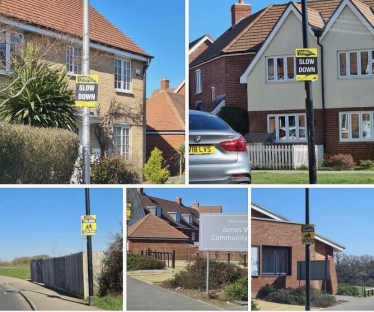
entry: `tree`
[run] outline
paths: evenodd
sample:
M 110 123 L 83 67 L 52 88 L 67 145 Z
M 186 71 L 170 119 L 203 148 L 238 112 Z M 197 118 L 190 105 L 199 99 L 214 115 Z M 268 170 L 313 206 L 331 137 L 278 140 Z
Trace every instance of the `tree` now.
M 168 179 L 170 175 L 170 173 L 168 169 L 167 168 L 163 168 L 163 165 L 164 159 L 162 155 L 162 151 L 155 147 L 151 153 L 151 155 L 148 160 L 143 169 L 144 175 L 147 181 L 154 184 L 161 184 L 165 183 Z
M 42 51 L 42 47 L 35 43 L 27 43 L 25 47 L 16 50 L 12 57 L 12 70 L 7 79 L 6 86 L 0 96 L 1 105 L 0 108 L 0 117 L 5 122 L 9 122 L 40 127 L 54 127 L 74 130 L 78 128 L 80 120 L 79 112 L 76 108 L 73 92 L 68 86 L 69 79 L 66 75 L 66 68 L 62 69 L 55 66 L 50 61 L 41 59 Z
M 185 142 L 181 143 L 175 154 L 172 158 L 172 159 L 176 160 L 176 164 L 180 165 L 179 166 L 179 183 L 181 183 L 183 172 L 183 167 L 185 160 Z

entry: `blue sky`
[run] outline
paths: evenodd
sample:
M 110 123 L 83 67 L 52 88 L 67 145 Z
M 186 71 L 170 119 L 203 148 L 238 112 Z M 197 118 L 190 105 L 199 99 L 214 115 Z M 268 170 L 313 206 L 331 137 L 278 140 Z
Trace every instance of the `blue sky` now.
M 18 257 L 46 254 L 52 256 L 61 256 L 87 250 L 87 240 L 85 236 L 81 236 L 81 216 L 86 214 L 85 195 L 85 188 L 51 188 L 47 187 L 39 188 L 19 188 L 13 187 L 9 188 L 1 187 L 0 192 L 0 205 L 1 209 L 0 220 L 0 261 L 10 261 Z M 93 235 L 92 242 L 93 251 L 105 251 L 111 241 L 109 237 L 111 233 L 120 233 L 120 227 L 119 222 L 123 220 L 123 188 L 90 188 L 90 212 L 97 215 L 97 235 Z
M 200 188 L 193 187 L 191 188 L 164 188 L 144 188 L 144 192 L 149 196 L 156 197 L 172 201 L 178 196 L 182 198 L 182 203 L 186 206 L 192 206 L 195 201 L 199 202 L 200 206 L 207 206 L 211 205 L 218 206 L 222 206 L 222 213 L 248 213 L 248 188 L 240 188 L 236 186 L 235 188 L 223 187 L 210 188 L 205 186 Z
M 231 6 L 234 4 L 240 2 L 237 0 L 189 0 L 189 43 L 204 35 L 208 34 L 215 40 L 229 28 L 231 27 Z M 251 4 L 253 13 L 257 12 L 271 4 L 288 3 L 288 1 L 272 0 L 273 1 L 263 0 L 244 0 L 244 4 Z
M 125 0 L 112 0 L 108 1 L 98 0 L 90 0 L 90 4 L 106 18 L 146 52 L 154 57 L 147 71 L 147 96 L 148 98 L 155 89 L 160 89 L 160 82 L 165 76 L 170 82 L 170 88 L 176 87 L 185 79 L 185 4 L 184 0 Z
M 341 187 L 337 188 L 330 187 L 324 188 L 309 188 L 309 197 L 310 223 L 315 225 L 315 231 L 320 234 L 346 247 L 345 254 L 360 255 L 369 254 L 374 255 L 374 242 L 372 238 L 372 232 L 374 220 L 374 192 L 373 188 L 366 188 L 362 187 L 358 188 Z M 251 200 L 256 203 L 277 213 L 295 222 L 305 223 L 305 188 L 252 188 Z

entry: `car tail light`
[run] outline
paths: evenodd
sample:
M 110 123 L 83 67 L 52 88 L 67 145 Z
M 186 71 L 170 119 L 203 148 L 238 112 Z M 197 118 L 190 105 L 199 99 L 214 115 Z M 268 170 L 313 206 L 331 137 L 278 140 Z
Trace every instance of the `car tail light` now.
M 238 152 L 243 151 L 247 151 L 246 141 L 244 137 L 243 138 L 242 136 L 237 139 L 230 140 L 226 141 L 220 142 L 221 147 L 225 150 L 228 151 Z

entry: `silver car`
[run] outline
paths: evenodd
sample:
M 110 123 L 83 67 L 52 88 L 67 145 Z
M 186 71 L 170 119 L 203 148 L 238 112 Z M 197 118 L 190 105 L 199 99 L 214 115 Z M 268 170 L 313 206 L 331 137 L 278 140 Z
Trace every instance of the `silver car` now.
M 251 183 L 251 176 L 249 155 L 247 149 L 246 141 L 242 135 L 236 132 L 226 123 L 221 118 L 209 113 L 191 110 L 189 112 L 189 183 Z

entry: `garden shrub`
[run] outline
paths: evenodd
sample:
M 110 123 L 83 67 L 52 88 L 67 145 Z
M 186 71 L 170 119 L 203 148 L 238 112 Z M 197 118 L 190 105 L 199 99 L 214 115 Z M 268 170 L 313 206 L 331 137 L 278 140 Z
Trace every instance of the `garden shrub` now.
M 100 158 L 98 162 L 91 166 L 90 178 L 92 184 L 134 184 L 139 183 L 138 175 L 135 171 L 131 169 L 131 165 L 127 163 L 122 157 L 115 157 L 110 159 L 104 156 Z
M 163 184 L 167 181 L 170 176 L 170 172 L 167 168 L 163 168 L 164 159 L 162 155 L 162 151 L 155 147 L 151 153 L 151 154 L 147 162 L 144 166 L 143 169 L 143 173 L 145 177 L 147 182 L 154 184 Z
M 257 303 L 252 300 L 251 301 L 251 311 L 255 311 L 259 310 L 259 308 L 257 304 Z
M 339 155 L 334 155 L 330 157 L 328 161 L 328 165 L 332 167 L 336 170 L 351 170 L 355 165 L 355 163 L 352 156 L 349 154 L 337 154 Z
M 257 294 L 257 298 L 261 299 L 267 296 L 271 293 L 276 291 L 277 289 L 276 287 L 268 284 L 265 285 L 260 287 L 260 289 Z
M 186 268 L 175 274 L 172 279 L 167 280 L 162 284 L 166 287 L 172 288 L 180 286 L 186 289 L 198 289 L 203 290 L 206 286 L 206 277 L 207 263 L 206 259 L 200 259 L 188 264 Z M 219 289 L 223 287 L 227 284 L 232 283 L 243 277 L 248 276 L 248 270 L 243 269 L 233 264 L 230 264 L 213 260 L 210 260 L 209 267 L 209 277 L 210 275 L 209 285 L 211 289 Z
M 165 268 L 165 263 L 162 261 L 147 256 L 143 256 L 131 254 L 127 256 L 127 271 L 142 270 L 163 269 Z
M 360 160 L 359 162 L 359 166 L 364 170 L 374 170 L 374 161 L 370 160 Z
M 226 289 L 225 290 L 229 298 L 232 300 L 248 301 L 248 276 L 240 278 L 233 283 L 230 283 L 226 285 Z
M 337 295 L 357 296 L 361 296 L 360 295 L 359 291 L 357 287 L 348 285 L 344 283 L 339 283 L 338 286 Z
M 244 136 L 249 130 L 248 111 L 245 110 L 240 108 L 230 106 L 230 107 L 226 106 L 222 107 L 220 111 L 218 112 L 217 116 L 223 119 L 226 123 L 230 125 L 231 128 L 237 132 L 238 132 Z
M 0 126 L 0 184 L 68 184 L 73 174 L 76 160 L 78 156 L 79 138 L 74 132 L 66 130 L 54 128 L 41 128 L 22 125 L 18 125 L 3 123 Z

